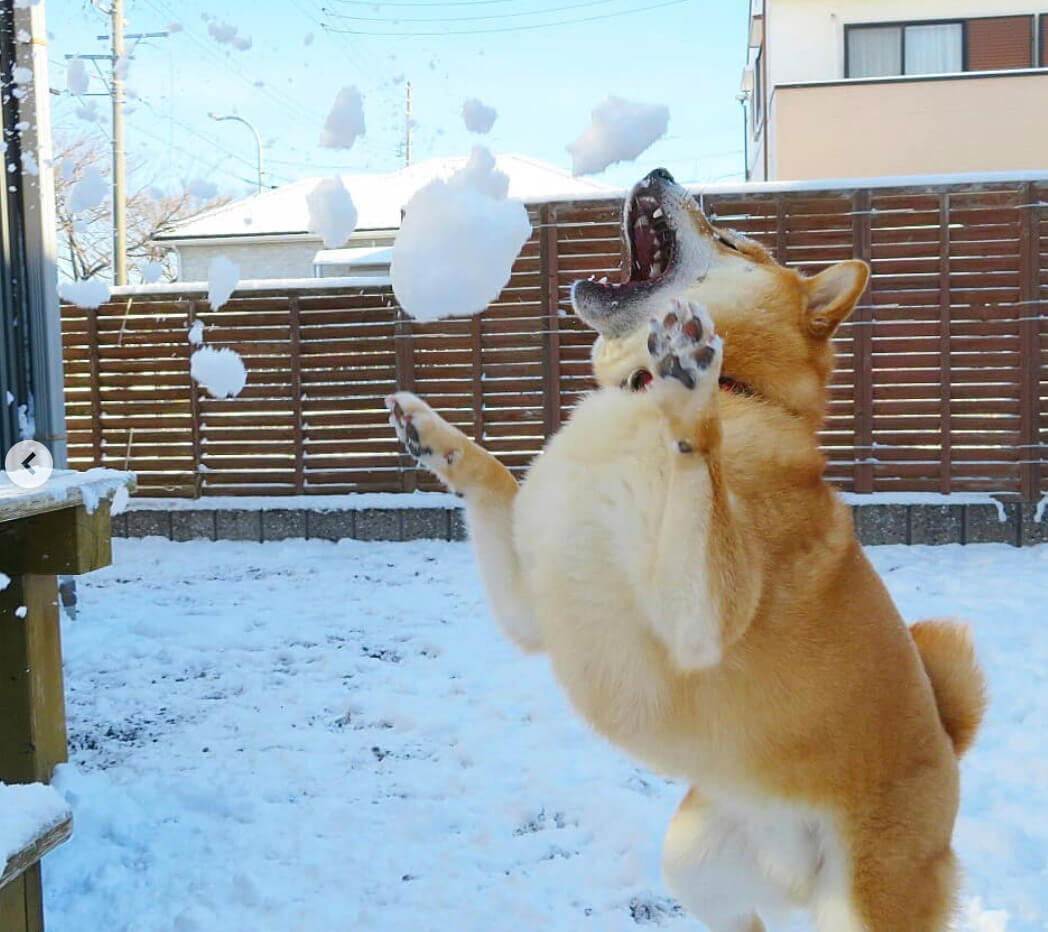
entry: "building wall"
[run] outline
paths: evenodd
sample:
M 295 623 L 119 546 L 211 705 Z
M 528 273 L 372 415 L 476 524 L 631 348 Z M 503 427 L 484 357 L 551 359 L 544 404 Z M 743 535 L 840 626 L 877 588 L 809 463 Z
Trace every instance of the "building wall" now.
M 208 267 L 213 258 L 223 255 L 239 266 L 241 279 L 290 278 L 313 278 L 313 259 L 317 251 L 324 246 L 319 239 L 315 241 L 269 242 L 256 244 L 238 243 L 228 243 L 218 240 L 209 243 L 180 245 L 176 247 L 179 258 L 179 279 L 183 281 L 206 281 L 208 277 Z
M 1048 2 L 1028 3 L 1004 0 L 926 0 L 922 3 L 911 0 L 768 0 L 767 8 L 768 66 L 769 90 L 780 84 L 842 79 L 844 75 L 844 25 L 849 24 L 889 21 L 1000 16 L 1048 12 Z
M 774 101 L 775 160 L 771 177 L 784 180 L 1044 169 L 1048 148 L 1048 122 L 1038 118 L 1039 102 L 1048 99 L 1048 73 L 1019 72 L 1012 76 L 958 78 L 945 80 L 899 80 L 776 89 Z

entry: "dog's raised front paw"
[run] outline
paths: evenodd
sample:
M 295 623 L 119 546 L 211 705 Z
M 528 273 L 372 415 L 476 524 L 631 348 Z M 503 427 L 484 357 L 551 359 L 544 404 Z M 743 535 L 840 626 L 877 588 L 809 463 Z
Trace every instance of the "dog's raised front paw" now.
M 705 308 L 693 302 L 674 300 L 672 309 L 663 319 L 652 319 L 647 345 L 652 361 L 652 371 L 658 379 L 673 379 L 690 391 L 696 388 L 714 368 L 713 380 L 718 378 L 722 341 L 715 333 L 712 319 Z
M 399 392 L 385 398 L 385 404 L 390 413 L 389 421 L 407 452 L 449 486 L 455 487 L 455 467 L 462 461 L 468 439 L 461 431 L 449 424 L 425 402 L 410 392 Z

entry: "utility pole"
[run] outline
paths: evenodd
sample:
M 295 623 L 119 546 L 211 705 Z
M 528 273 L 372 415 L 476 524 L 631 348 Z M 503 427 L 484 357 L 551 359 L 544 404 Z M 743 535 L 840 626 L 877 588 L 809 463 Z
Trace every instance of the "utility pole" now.
M 111 0 L 112 76 L 113 186 L 113 254 L 114 284 L 127 285 L 126 173 L 126 162 L 124 124 L 124 79 L 127 63 L 124 59 L 124 0 Z
M 406 84 L 406 119 L 405 128 L 406 132 L 405 141 L 405 166 L 410 166 L 411 162 L 412 111 L 412 86 L 410 80 Z

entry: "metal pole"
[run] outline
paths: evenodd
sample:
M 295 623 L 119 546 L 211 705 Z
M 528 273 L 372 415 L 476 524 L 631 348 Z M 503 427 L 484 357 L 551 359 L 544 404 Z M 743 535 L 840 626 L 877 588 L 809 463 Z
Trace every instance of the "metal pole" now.
M 412 112 L 412 86 L 410 80 L 406 84 L 406 122 L 405 126 L 406 132 L 405 143 L 405 165 L 410 167 L 411 161 Z
M 747 109 L 746 105 L 748 95 L 744 93 L 738 95 L 738 99 L 741 105 L 743 121 L 744 161 L 744 181 L 750 182 L 749 150 L 749 131 Z
M 252 132 L 255 138 L 257 150 L 257 185 L 258 193 L 262 193 L 265 188 L 264 173 L 263 150 L 263 145 L 260 133 L 254 125 L 243 117 L 232 115 L 221 115 L 215 112 L 209 112 L 209 117 L 216 121 L 234 121 L 239 122 L 248 127 Z
M 124 51 L 124 0 L 112 0 L 111 14 L 112 54 L 113 192 L 113 256 L 114 284 L 127 285 L 126 179 L 124 124 L 124 71 L 127 63 L 123 61 Z

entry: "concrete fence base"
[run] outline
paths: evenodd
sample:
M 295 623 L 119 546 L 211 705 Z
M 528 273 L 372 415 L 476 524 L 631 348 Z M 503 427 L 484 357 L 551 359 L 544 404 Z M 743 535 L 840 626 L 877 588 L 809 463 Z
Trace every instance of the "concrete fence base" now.
M 297 538 L 329 540 L 406 541 L 424 539 L 460 541 L 468 538 L 462 508 L 380 508 L 319 510 L 252 507 L 246 501 L 244 507 L 228 509 L 135 508 L 113 518 L 113 536 L 128 537 L 161 536 L 175 541 L 204 540 L 276 541 Z M 1001 521 L 997 506 L 990 504 L 928 505 L 874 504 L 854 506 L 857 534 L 864 545 L 900 544 L 1001 543 L 1024 546 L 1048 542 L 1048 521 L 1035 522 L 1035 505 L 1003 504 L 1005 520 Z

